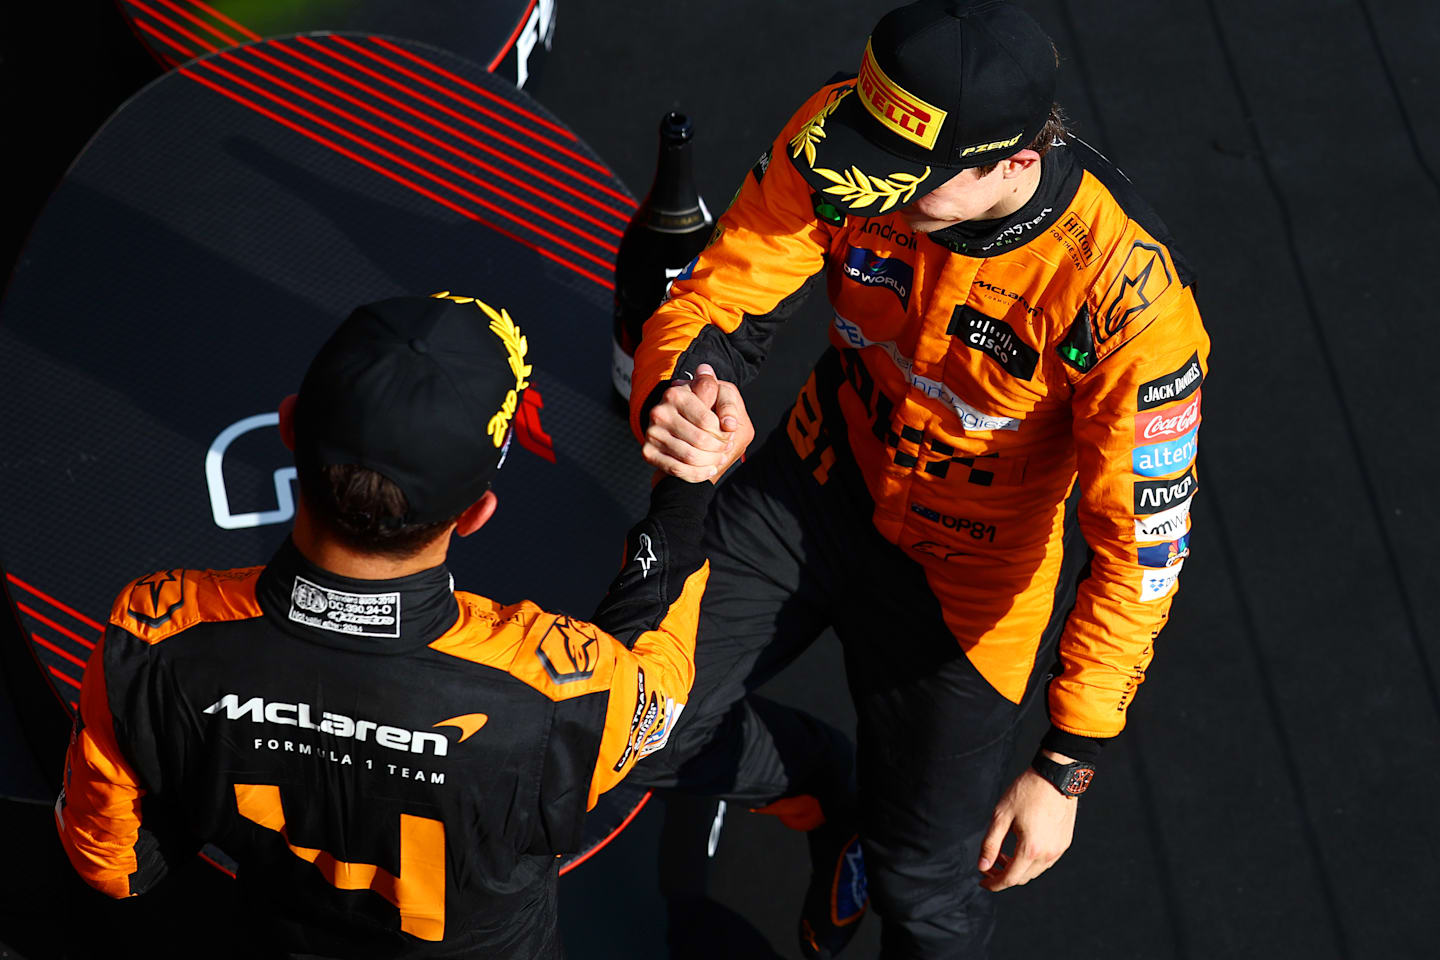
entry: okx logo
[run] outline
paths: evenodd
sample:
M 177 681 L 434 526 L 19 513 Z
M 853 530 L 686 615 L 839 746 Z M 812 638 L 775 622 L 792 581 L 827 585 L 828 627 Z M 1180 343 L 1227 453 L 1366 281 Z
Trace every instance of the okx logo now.
M 887 288 L 897 297 L 904 308 L 908 308 L 909 295 L 913 282 L 913 267 L 902 260 L 880 256 L 869 249 L 849 247 L 843 266 L 844 273 L 850 279 L 866 286 Z
M 1159 477 L 1174 473 L 1189 466 L 1194 459 L 1198 448 L 1198 427 L 1175 440 L 1136 448 L 1132 455 L 1133 472 L 1140 476 Z

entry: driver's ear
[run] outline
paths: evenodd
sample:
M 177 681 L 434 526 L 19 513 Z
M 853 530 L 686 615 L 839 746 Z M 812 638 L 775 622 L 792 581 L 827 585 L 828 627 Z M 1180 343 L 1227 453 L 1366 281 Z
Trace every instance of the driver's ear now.
M 279 421 L 278 425 L 282 441 L 288 450 L 293 452 L 295 448 L 295 432 L 294 415 L 297 399 L 297 394 L 290 394 L 281 401 L 278 409 Z
M 1016 153 L 1001 163 L 1004 177 L 1008 179 L 1015 177 L 1027 170 L 1034 164 L 1040 162 L 1041 156 L 1037 151 L 1027 148 Z
M 472 534 L 483 526 L 493 515 L 498 505 L 498 500 L 493 491 L 487 490 L 479 499 L 462 513 L 457 520 L 455 531 L 456 535 L 463 537 Z

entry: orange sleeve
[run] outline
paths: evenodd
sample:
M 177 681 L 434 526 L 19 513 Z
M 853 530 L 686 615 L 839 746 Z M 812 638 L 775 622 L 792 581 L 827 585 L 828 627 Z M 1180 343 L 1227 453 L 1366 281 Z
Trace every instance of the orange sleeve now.
M 1075 380 L 1072 407 L 1080 491 L 1079 523 L 1093 554 L 1089 575 L 1078 586 L 1076 603 L 1059 642 L 1063 673 L 1050 685 L 1049 700 L 1052 724 L 1061 731 L 1085 737 L 1109 738 L 1123 730 L 1126 711 L 1153 657 L 1155 640 L 1165 622 L 1189 548 L 1189 507 L 1197 482 L 1195 470 L 1199 439 L 1201 384 L 1207 369 L 1209 343 L 1190 289 L 1176 281 L 1156 301 L 1136 306 L 1138 315 L 1100 347 L 1096 366 Z M 1116 316 L 1111 304 L 1092 302 L 1091 316 Z M 1174 270 L 1169 261 L 1152 263 L 1152 270 Z M 1136 246 L 1162 255 L 1160 246 Z
M 795 295 L 823 268 L 830 232 L 816 220 L 810 189 L 791 163 L 791 139 L 839 87 L 825 87 L 804 103 L 744 181 L 727 211 L 721 216 L 710 244 L 672 284 L 667 299 L 646 323 L 636 353 L 631 395 L 631 426 L 637 438 L 643 437 L 645 416 L 658 399 L 657 386 L 693 371 L 701 363 L 712 363 L 720 379 L 742 384 L 750 380 L 759 367 L 776 326 L 800 300 Z
M 694 678 L 694 651 L 700 604 L 709 574 L 708 560 L 685 580 L 682 590 L 658 625 L 640 634 L 629 650 L 619 641 L 611 645 L 615 661 L 601 742 L 587 801 L 587 809 L 593 808 L 599 795 L 622 781 L 637 760 L 664 747 L 687 702 Z
M 55 804 L 55 820 L 61 844 L 76 871 L 87 884 L 114 898 L 124 898 L 135 894 L 130 879 L 139 872 L 140 802 L 145 793 L 116 742 L 107 693 L 104 663 L 107 635 L 90 655 L 83 678 L 80 711 L 72 729 L 61 792 Z

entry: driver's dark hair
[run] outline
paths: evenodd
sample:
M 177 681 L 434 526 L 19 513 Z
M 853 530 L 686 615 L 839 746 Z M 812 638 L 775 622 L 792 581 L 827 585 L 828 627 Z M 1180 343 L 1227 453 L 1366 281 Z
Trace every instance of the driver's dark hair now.
M 1034 150 L 1043 158 L 1058 141 L 1063 142 L 1074 135 L 1068 126 L 1068 118 L 1059 103 L 1052 103 L 1050 113 L 1044 126 L 1024 149 Z M 1000 161 L 977 168 L 977 176 L 986 176 L 998 167 Z
M 379 473 L 357 465 L 345 464 L 306 469 L 297 465 L 297 479 L 311 518 L 324 531 L 348 548 L 363 553 L 404 560 L 414 557 L 459 517 L 428 523 L 401 523 L 409 508 L 407 498 L 397 485 Z

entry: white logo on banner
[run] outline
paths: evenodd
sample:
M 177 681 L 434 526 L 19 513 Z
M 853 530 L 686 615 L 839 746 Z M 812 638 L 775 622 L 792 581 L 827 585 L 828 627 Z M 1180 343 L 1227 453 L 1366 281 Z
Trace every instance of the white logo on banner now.
M 223 472 L 223 458 L 227 449 L 239 436 L 254 430 L 278 425 L 279 415 L 273 412 L 253 416 L 240 420 L 223 430 L 212 443 L 206 454 L 205 471 L 213 519 L 217 526 L 227 530 L 244 529 L 289 521 L 294 515 L 294 502 L 291 485 L 296 475 L 295 468 L 291 466 L 275 470 L 273 475 L 277 506 L 274 510 L 235 514 L 231 513 Z
M 542 42 L 547 51 L 551 50 L 553 41 L 556 9 L 556 0 L 539 0 L 532 9 L 525 25 L 516 42 L 517 63 L 516 68 L 516 88 L 523 87 L 528 77 L 528 60 L 536 45 Z

